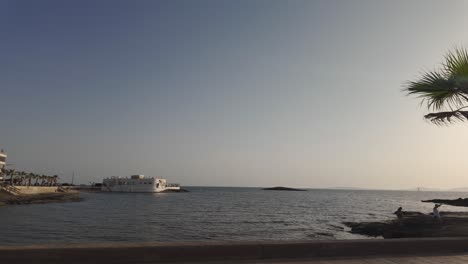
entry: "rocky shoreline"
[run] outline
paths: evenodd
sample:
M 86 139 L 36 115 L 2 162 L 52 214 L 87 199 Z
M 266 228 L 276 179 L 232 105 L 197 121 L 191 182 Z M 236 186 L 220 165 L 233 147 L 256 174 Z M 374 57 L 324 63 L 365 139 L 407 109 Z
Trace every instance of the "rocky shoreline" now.
M 356 234 L 364 235 L 373 237 L 394 238 L 410 238 L 433 237 L 468 237 L 468 212 L 441 212 L 442 222 L 437 221 L 432 215 L 425 214 L 418 212 L 404 212 L 402 220 L 398 221 L 397 219 L 384 221 L 368 222 L 345 222 L 344 224 L 351 228 L 350 232 Z
M 82 190 L 73 190 L 69 189 L 64 192 L 57 192 L 34 194 L 27 194 L 13 195 L 6 192 L 0 190 L 0 206 L 7 205 L 33 204 L 55 203 L 60 202 L 78 202 L 84 200 L 79 196 L 80 191 L 89 191 L 88 189 Z M 163 193 L 171 193 L 190 192 L 186 189 L 181 189 L 179 190 L 167 190 Z M 91 190 L 94 192 L 101 192 L 96 190 Z
M 29 204 L 41 204 L 45 203 L 66 202 L 78 202 L 83 200 L 79 197 L 79 192 L 73 191 L 66 192 L 44 193 L 39 194 L 19 195 L 11 195 L 4 192 L 0 192 L 0 205 L 8 205 Z
M 447 205 L 464 207 L 468 207 L 468 198 L 460 198 L 456 199 L 438 199 L 424 200 L 421 202 L 432 203 L 443 204 Z

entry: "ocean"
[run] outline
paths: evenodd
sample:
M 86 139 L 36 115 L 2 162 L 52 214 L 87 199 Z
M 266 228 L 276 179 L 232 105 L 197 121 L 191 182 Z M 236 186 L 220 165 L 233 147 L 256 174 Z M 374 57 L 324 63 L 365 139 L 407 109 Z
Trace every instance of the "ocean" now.
M 449 192 L 349 190 L 310 189 L 304 192 L 286 191 L 266 191 L 256 188 L 195 187 L 189 187 L 187 193 L 165 193 L 159 194 L 129 193 L 81 193 L 82 202 L 6 206 L 0 207 L 0 245 L 24 245 L 102 242 L 161 242 L 194 241 L 285 240 L 350 239 L 365 238 L 362 236 L 350 234 L 342 222 L 347 221 L 370 221 L 394 218 L 393 212 L 401 205 L 404 210 L 430 213 L 433 205 L 419 201 L 426 199 L 467 197 L 466 193 Z M 443 205 L 440 211 L 468 211 L 468 208 L 447 206 Z

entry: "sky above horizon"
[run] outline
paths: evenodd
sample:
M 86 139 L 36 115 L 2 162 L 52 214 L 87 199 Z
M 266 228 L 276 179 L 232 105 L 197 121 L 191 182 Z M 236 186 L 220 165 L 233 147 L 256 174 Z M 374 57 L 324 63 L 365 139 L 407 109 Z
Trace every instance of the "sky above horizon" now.
M 70 181 L 73 171 L 79 183 L 100 182 L 103 177 L 136 174 L 163 177 L 183 185 L 210 186 L 282 186 L 318 188 L 342 186 L 385 189 L 424 187 L 449 188 L 468 186 L 468 162 L 464 159 L 468 151 L 468 123 L 439 127 L 422 120 L 427 109 L 420 107 L 418 98 L 404 96 L 402 89 L 405 82 L 417 79 L 423 70 L 437 69 L 447 51 L 457 45 L 468 46 L 468 36 L 463 30 L 468 24 L 468 1 L 379 1 L 369 0 L 335 1 L 214 0 L 128 1 L 103 0 L 97 1 L 23 1 L 0 0 L 0 92 L 2 109 L 0 136 L 0 146 L 8 152 L 8 162 L 18 169 L 47 174 L 59 174 L 63 181 Z

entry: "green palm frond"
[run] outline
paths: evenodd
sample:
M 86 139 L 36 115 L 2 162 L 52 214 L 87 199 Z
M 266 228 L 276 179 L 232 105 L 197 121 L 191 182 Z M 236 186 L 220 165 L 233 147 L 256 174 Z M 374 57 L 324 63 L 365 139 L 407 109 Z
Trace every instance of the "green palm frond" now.
M 415 94 L 422 98 L 422 101 L 427 103 L 428 108 L 432 108 L 436 110 L 442 109 L 445 104 L 452 106 L 457 108 L 465 102 L 467 101 L 459 92 L 455 86 L 455 82 L 453 80 L 444 78 L 442 74 L 437 72 L 426 72 L 421 79 L 415 82 L 410 82 L 406 89 L 409 95 Z
M 419 80 L 409 82 L 404 89 L 408 95 L 417 95 L 422 99 L 421 103 L 426 103 L 428 108 L 437 111 L 442 112 L 428 114 L 424 117 L 436 124 L 451 123 L 455 121 L 468 121 L 468 116 L 465 111 L 460 111 L 461 108 L 465 108 L 468 104 L 468 50 L 460 48 L 456 48 L 445 56 L 445 60 L 440 71 L 432 71 L 424 73 Z M 445 112 L 440 111 L 445 109 L 451 110 Z
M 461 48 L 455 48 L 454 50 L 449 52 L 445 57 L 445 61 L 443 64 L 444 73 L 446 78 L 450 79 L 451 78 L 457 78 L 463 76 L 468 76 L 468 50 Z

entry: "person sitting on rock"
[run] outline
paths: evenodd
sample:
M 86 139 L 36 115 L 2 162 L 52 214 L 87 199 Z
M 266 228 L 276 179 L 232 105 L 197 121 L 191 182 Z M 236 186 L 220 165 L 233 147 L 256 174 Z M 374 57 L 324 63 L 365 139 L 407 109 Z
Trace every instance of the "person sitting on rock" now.
M 402 207 L 399 207 L 394 213 L 397 217 L 398 220 L 401 221 L 403 217 L 403 214 Z
M 441 204 L 435 204 L 434 208 L 433 209 L 433 217 L 439 222 L 441 222 L 442 221 L 439 210 L 437 209 L 441 206 L 443 205 Z

